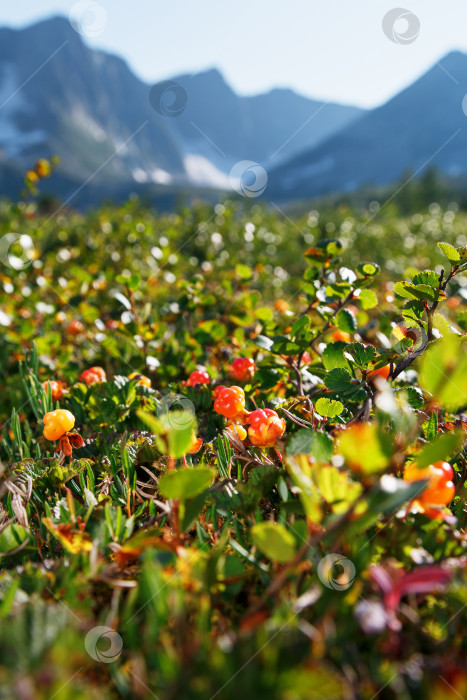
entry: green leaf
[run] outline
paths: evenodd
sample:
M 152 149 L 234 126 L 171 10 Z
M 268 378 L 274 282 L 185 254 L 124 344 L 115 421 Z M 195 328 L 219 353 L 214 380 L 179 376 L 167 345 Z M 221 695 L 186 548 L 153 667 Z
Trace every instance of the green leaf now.
M 341 513 L 346 511 L 351 503 L 359 496 L 362 490 L 362 486 L 357 482 L 353 481 L 349 478 L 348 474 L 341 471 L 336 467 L 329 465 L 320 465 L 313 473 L 313 479 L 326 502 L 332 505 L 332 510 L 337 513 Z
M 316 247 L 309 248 L 304 255 L 310 264 L 320 266 L 330 263 L 332 259 L 340 255 L 343 249 L 342 243 L 336 239 L 324 239 L 317 244 Z
M 337 325 L 339 329 L 345 332 L 352 333 L 356 330 L 357 324 L 355 316 L 352 312 L 347 309 L 342 309 L 336 314 L 336 319 Z
M 397 295 L 411 300 L 426 301 L 435 301 L 438 297 L 443 295 L 443 293 L 440 294 L 437 289 L 435 289 L 425 284 L 414 284 L 406 282 L 397 282 L 394 286 L 394 291 Z
M 376 423 L 356 423 L 343 432 L 339 438 L 337 450 L 344 457 L 349 468 L 368 474 L 382 471 L 387 467 L 394 450 L 391 435 L 380 430 Z
M 256 309 L 255 310 L 255 314 L 258 319 L 264 322 L 267 322 L 273 320 L 274 316 L 273 310 L 268 307 L 261 307 Z
M 309 348 L 309 340 L 301 340 L 291 341 L 288 337 L 284 336 L 277 336 L 274 340 L 274 344 L 272 350 L 274 353 L 288 355 L 297 355 L 305 351 Z
M 438 242 L 437 244 L 440 249 L 451 263 L 455 263 L 459 262 L 461 258 L 459 252 L 450 244 L 446 242 Z
M 319 433 L 311 429 L 304 428 L 298 431 L 293 435 L 288 444 L 287 449 L 287 454 L 291 456 L 302 454 L 311 454 L 319 462 L 327 462 L 331 459 L 333 448 L 333 440 L 325 433 Z
M 344 355 L 344 349 L 347 345 L 347 343 L 342 341 L 336 341 L 338 342 L 329 343 L 323 351 L 321 358 L 325 369 L 330 370 L 339 367 L 349 369 L 349 363 L 347 359 Z
M 325 290 L 327 298 L 332 299 L 344 299 L 349 293 L 351 289 L 350 284 L 346 282 L 337 282 L 328 285 Z
M 355 387 L 352 383 L 352 376 L 348 371 L 342 368 L 335 368 L 328 372 L 324 380 L 325 386 L 332 391 L 341 392 L 346 392 L 355 388 Z
M 235 268 L 235 272 L 236 276 L 243 280 L 247 280 L 251 278 L 252 276 L 252 271 L 250 267 L 246 265 L 242 264 L 238 263 Z
M 304 428 L 300 430 L 291 437 L 288 444 L 287 453 L 291 455 L 304 454 L 310 454 L 315 437 L 315 433 L 313 430 Z
M 418 273 L 414 276 L 412 280 L 414 284 L 424 284 L 437 289 L 439 282 L 439 275 L 435 271 L 431 270 L 425 270 L 425 271 Z
M 0 554 L 5 554 L 17 548 L 26 540 L 30 538 L 30 533 L 21 525 L 17 523 L 14 523 L 7 526 L 0 534 Z
M 425 308 L 422 302 L 414 300 L 411 300 L 406 303 L 403 310 L 402 315 L 405 320 L 411 321 L 418 325 L 418 322 L 424 317 Z
M 424 399 L 422 391 L 416 387 L 407 387 L 404 391 L 407 396 L 407 399 L 411 407 L 415 409 L 421 409 L 424 404 Z
M 187 468 L 170 471 L 165 472 L 160 478 L 158 486 L 159 492 L 166 498 L 182 500 L 186 500 L 191 499 L 205 491 L 211 485 L 215 475 L 215 470 L 205 467 L 201 467 L 191 469 Z
M 373 361 L 376 356 L 376 349 L 372 346 L 366 346 L 361 343 L 353 343 L 348 345 L 346 349 L 348 353 L 352 356 L 356 365 L 360 368 L 365 369 L 368 367 L 369 363 Z
M 190 529 L 191 525 L 201 512 L 205 504 L 207 495 L 206 492 L 202 492 L 194 497 L 182 502 L 180 505 L 179 516 L 180 527 L 182 531 L 186 531 Z
M 320 522 L 321 518 L 321 497 L 312 478 L 312 468 L 308 457 L 302 453 L 296 456 L 287 456 L 286 465 L 291 478 L 299 492 L 300 499 L 307 518 L 313 522 Z
M 378 303 L 378 299 L 376 294 L 373 290 L 367 289 L 362 289 L 358 297 L 358 300 L 364 310 L 368 310 L 375 307 Z
M 375 263 L 366 263 L 362 264 L 359 264 L 356 269 L 362 276 L 367 277 L 372 277 L 376 275 L 380 270 L 379 266 Z
M 297 319 L 292 325 L 290 333 L 293 339 L 299 333 L 304 331 L 308 329 L 310 325 L 310 318 L 306 315 Z
M 141 421 L 147 425 L 156 436 L 157 447 L 162 454 L 167 454 L 175 458 L 179 458 L 186 454 L 191 444 L 196 431 L 196 421 L 192 412 L 187 410 L 178 410 L 162 412 L 158 418 L 142 410 L 138 410 L 137 414 Z
M 446 433 L 438 436 L 417 455 L 415 459 L 418 467 L 422 468 L 434 464 L 439 461 L 445 460 L 459 450 L 465 439 L 465 434 L 461 431 L 458 431 L 450 433 Z
M 251 530 L 251 535 L 253 542 L 263 554 L 273 561 L 281 563 L 285 563 L 289 561 L 294 557 L 296 549 L 296 543 L 294 537 L 281 523 L 261 522 L 254 525 Z
M 467 404 L 467 355 L 465 343 L 456 336 L 451 335 L 434 342 L 421 357 L 421 365 L 419 375 L 419 381 L 421 388 L 432 394 L 435 399 L 446 408 L 454 411 Z
M 269 352 L 272 352 L 272 348 L 274 344 L 274 340 L 271 339 L 263 335 L 258 335 L 257 337 L 253 339 L 253 343 L 260 348 Z
M 457 317 L 457 322 L 461 328 L 462 330 L 467 331 L 467 310 L 464 310 L 459 313 Z
M 316 403 L 315 406 L 316 411 L 322 416 L 330 418 L 336 417 L 336 416 L 341 414 L 344 409 L 343 405 L 340 401 L 323 398 L 319 398 Z

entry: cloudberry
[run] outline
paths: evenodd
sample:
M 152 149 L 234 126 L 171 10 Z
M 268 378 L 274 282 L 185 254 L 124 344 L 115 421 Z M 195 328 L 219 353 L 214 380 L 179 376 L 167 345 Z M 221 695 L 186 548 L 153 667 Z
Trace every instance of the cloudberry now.
M 367 374 L 366 378 L 369 379 L 379 376 L 383 379 L 387 380 L 389 376 L 390 372 L 390 365 L 386 365 L 382 367 L 369 372 Z
M 193 387 L 199 384 L 210 384 L 210 379 L 209 374 L 204 370 L 194 370 L 190 375 L 186 382 L 186 386 L 191 386 Z
M 428 517 L 435 518 L 440 517 L 440 512 L 436 507 L 448 505 L 452 500 L 455 494 L 455 488 L 452 478 L 454 473 L 450 463 L 440 461 L 424 468 L 418 468 L 415 463 L 408 464 L 404 472 L 404 480 L 412 482 L 427 479 L 428 483 L 426 487 L 414 501 L 420 510 L 425 513 Z
M 270 447 L 274 446 L 277 440 L 284 434 L 286 426 L 284 419 L 279 417 L 277 413 L 270 409 L 257 409 L 249 415 L 250 426 L 248 433 L 250 440 L 254 445 L 262 447 Z
M 69 410 L 58 409 L 54 411 L 46 413 L 43 418 L 44 427 L 43 432 L 44 437 L 48 440 L 53 441 L 60 439 L 62 436 L 73 428 L 75 423 L 75 417 Z
M 87 385 L 104 382 L 106 381 L 106 374 L 103 368 L 99 366 L 95 366 L 83 371 L 79 377 L 79 379 Z
M 228 374 L 230 378 L 235 379 L 241 381 L 248 381 L 254 376 L 256 369 L 255 361 L 249 358 L 240 357 L 235 359 L 232 363 L 228 370 Z
M 48 380 L 42 383 L 45 392 L 49 391 L 48 390 L 48 386 L 50 383 L 52 399 L 55 401 L 59 401 L 63 394 L 63 385 L 61 381 Z
M 243 389 L 237 386 L 233 386 L 229 388 L 223 387 L 217 387 L 214 392 L 216 397 L 214 405 L 214 410 L 218 413 L 228 418 L 234 418 L 245 409 L 245 397 Z

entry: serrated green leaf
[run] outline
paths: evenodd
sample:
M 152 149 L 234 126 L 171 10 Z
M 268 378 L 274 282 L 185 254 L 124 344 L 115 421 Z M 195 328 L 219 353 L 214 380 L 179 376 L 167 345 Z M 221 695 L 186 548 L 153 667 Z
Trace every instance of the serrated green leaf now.
M 421 409 L 425 403 L 422 391 L 416 387 L 408 387 L 403 391 L 407 394 L 407 399 L 411 407 L 415 409 Z
M 349 372 L 343 368 L 336 368 L 329 371 L 324 379 L 324 383 L 327 388 L 333 391 L 340 392 L 345 392 L 355 388 L 352 384 L 353 379 Z
M 368 367 L 369 363 L 373 361 L 376 356 L 376 351 L 374 347 L 370 345 L 366 346 L 361 343 L 352 343 L 347 346 L 346 350 L 353 358 L 357 366 L 360 368 L 366 369 Z
M 425 284 L 431 287 L 437 288 L 439 283 L 439 275 L 435 271 L 431 270 L 426 270 L 416 274 L 413 278 L 412 282 L 417 285 L 418 284 Z

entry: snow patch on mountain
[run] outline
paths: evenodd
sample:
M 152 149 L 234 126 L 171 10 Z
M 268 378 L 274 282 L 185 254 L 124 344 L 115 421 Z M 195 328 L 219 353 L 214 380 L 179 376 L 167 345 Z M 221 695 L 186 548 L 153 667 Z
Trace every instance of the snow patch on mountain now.
M 21 92 L 22 87 L 17 79 L 14 66 L 10 63 L 5 63 L 1 66 L 0 83 L 0 145 L 9 157 L 19 157 L 25 149 L 31 146 L 44 142 L 46 139 L 46 134 L 40 130 L 36 130 L 22 131 L 15 122 L 15 116 L 18 112 L 25 111 L 27 107 L 22 97 Z
M 192 184 L 231 189 L 231 184 L 228 175 L 220 170 L 211 162 L 206 158 L 198 154 L 187 154 L 184 159 L 184 164 L 189 178 Z

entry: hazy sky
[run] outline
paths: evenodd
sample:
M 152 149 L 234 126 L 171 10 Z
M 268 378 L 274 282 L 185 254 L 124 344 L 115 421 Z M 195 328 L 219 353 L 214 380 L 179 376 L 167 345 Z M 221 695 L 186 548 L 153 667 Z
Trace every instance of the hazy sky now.
M 98 13 L 88 9 L 84 19 L 91 28 L 98 26 L 95 36 L 84 38 L 88 44 L 124 56 L 137 74 L 149 83 L 187 71 L 191 73 L 217 66 L 235 90 L 243 95 L 262 92 L 274 87 L 290 87 L 307 96 L 371 107 L 382 103 L 411 82 L 452 49 L 467 50 L 467 2 L 460 0 L 402 0 L 401 16 L 394 24 L 390 17 L 385 25 L 392 41 L 383 33 L 382 18 L 399 4 L 390 0 L 269 0 L 167 0 L 98 0 Z M 92 5 L 94 0 L 18 0 L 14 2 L 3 0 L 0 10 L 0 25 L 21 26 L 52 14 L 68 15 L 73 5 Z

